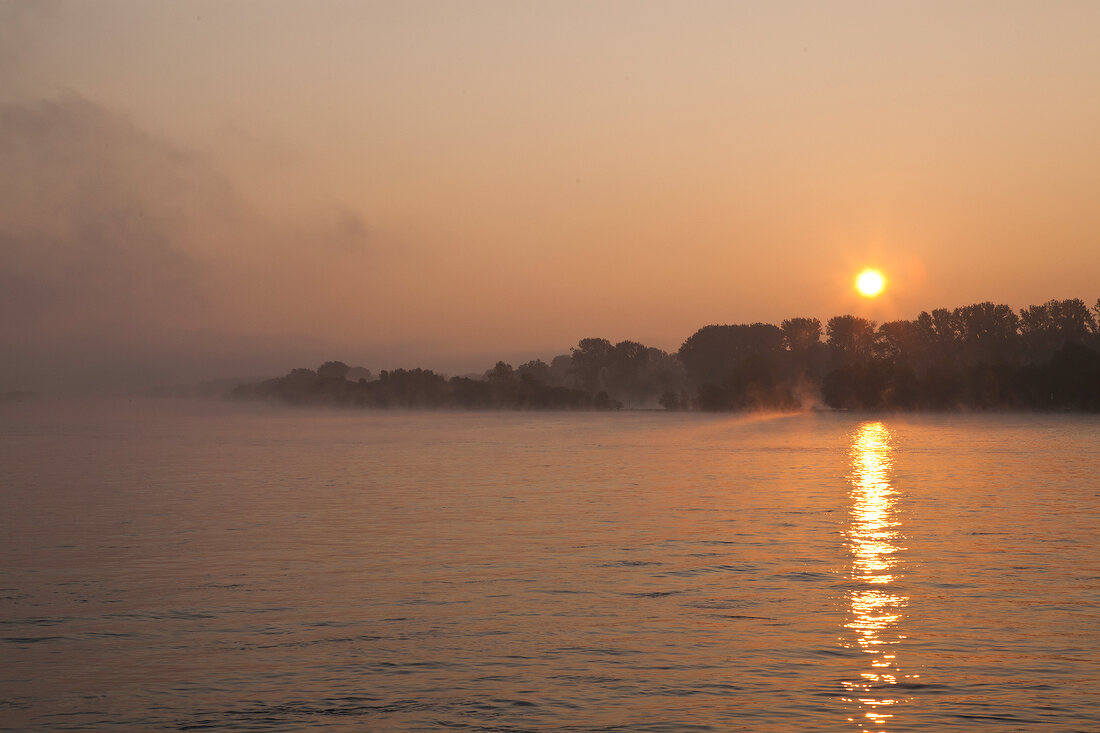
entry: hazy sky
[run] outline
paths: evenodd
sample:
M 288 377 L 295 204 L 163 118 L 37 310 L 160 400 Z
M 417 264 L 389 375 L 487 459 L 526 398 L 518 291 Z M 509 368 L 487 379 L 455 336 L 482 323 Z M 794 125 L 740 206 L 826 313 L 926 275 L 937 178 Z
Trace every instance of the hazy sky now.
M 0 2 L 0 391 L 68 382 L 97 386 L 277 372 L 334 358 L 377 369 L 419 365 L 456 373 L 565 352 L 581 337 L 632 339 L 673 351 L 701 325 L 855 313 L 881 321 L 986 300 L 1021 306 L 1056 298 L 1100 296 L 1100 2 L 667 2 L 44 2 Z M 879 265 L 890 279 L 886 296 L 860 302 L 850 285 L 857 269 Z

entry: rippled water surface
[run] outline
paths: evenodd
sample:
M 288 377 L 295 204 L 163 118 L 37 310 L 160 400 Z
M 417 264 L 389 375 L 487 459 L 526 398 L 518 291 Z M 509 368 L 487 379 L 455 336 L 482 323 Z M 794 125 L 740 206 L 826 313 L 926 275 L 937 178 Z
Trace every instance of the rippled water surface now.
M 486 731 L 1100 731 L 1100 546 L 1100 418 L 1040 415 L 898 417 L 843 414 L 744 417 L 653 413 L 589 414 L 321 413 L 218 404 L 6 405 L 0 412 L 0 709 L 1 730 Z

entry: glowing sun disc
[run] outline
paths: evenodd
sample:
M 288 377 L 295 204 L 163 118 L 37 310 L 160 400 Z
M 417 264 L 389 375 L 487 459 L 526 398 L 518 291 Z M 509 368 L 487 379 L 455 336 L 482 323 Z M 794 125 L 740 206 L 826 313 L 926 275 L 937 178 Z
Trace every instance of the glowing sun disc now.
M 866 297 L 874 297 L 880 294 L 883 290 L 885 286 L 885 279 L 880 271 L 872 269 L 865 269 L 856 277 L 856 288 L 860 294 Z

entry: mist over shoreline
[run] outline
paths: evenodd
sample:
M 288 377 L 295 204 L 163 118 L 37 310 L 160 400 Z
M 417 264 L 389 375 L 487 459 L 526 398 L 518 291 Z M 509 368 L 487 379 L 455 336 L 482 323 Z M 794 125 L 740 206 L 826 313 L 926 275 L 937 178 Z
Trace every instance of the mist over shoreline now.
M 424 368 L 383 370 L 376 376 L 367 368 L 330 360 L 315 370 L 297 367 L 284 377 L 237 385 L 226 392 L 238 399 L 269 399 L 292 404 L 376 408 L 541 409 L 620 409 L 624 407 L 716 411 L 789 411 L 820 407 L 869 410 L 1020 409 L 1100 410 L 1100 298 L 1091 310 L 1078 298 L 1030 306 L 1015 313 L 1009 306 L 986 303 L 922 313 L 914 320 L 881 323 L 849 315 L 831 317 L 824 330 L 816 318 L 791 318 L 777 326 L 763 323 L 705 326 L 688 338 L 674 355 L 637 342 L 587 338 L 548 363 L 536 358 L 515 368 L 502 360 L 482 375 L 447 377 Z

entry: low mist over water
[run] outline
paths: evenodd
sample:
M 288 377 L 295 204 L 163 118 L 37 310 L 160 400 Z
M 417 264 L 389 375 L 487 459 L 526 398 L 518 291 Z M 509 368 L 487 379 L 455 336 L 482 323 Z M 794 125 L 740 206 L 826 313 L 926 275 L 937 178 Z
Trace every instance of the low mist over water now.
M 1096 562 L 1100 423 L 1096 417 L 1046 414 L 897 416 L 853 413 L 433 413 L 313 411 L 252 404 L 141 401 L 58 403 L 0 405 L 0 730 L 495 731 L 1090 731 L 1100 729 Z

